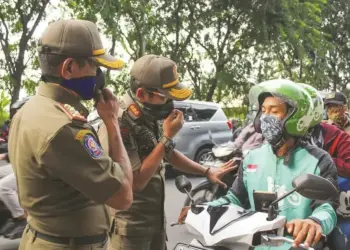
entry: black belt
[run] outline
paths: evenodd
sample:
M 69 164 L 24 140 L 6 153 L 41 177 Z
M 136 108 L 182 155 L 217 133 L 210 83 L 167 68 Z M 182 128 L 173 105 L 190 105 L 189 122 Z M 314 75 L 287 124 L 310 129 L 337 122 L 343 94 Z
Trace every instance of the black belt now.
M 96 235 L 90 236 L 78 237 L 72 238 L 74 237 L 58 237 L 45 234 L 38 232 L 37 231 L 33 229 L 28 225 L 29 230 L 35 235 L 35 237 L 39 238 L 46 241 L 53 243 L 66 245 L 70 245 L 70 242 L 73 241 L 74 243 L 72 244 L 77 245 L 90 245 L 94 244 L 103 243 L 107 240 L 107 234 Z

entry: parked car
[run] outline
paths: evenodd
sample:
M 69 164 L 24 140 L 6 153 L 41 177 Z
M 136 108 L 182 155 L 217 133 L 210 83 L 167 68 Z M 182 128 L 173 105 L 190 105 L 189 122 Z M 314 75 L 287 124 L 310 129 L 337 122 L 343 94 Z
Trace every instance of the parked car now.
M 232 137 L 232 126 L 231 121 L 229 121 L 221 107 L 221 105 L 216 103 L 190 100 L 180 102 L 176 101 L 174 103 L 175 108 L 180 110 L 183 112 L 185 121 L 183 127 L 173 140 L 176 142 L 176 149 L 183 153 L 187 157 L 201 164 L 204 162 L 213 161 L 214 159 L 211 150 L 214 145 L 212 141 L 218 144 L 224 143 L 230 141 Z M 167 168 L 167 177 L 171 177 L 178 174 L 178 172 L 173 170 L 170 164 Z M 209 133 L 212 135 L 213 141 L 210 138 Z
M 176 144 L 176 149 L 183 153 L 187 157 L 199 163 L 207 162 L 214 160 L 211 150 L 214 145 L 213 140 L 214 141 L 219 144 L 227 142 L 232 139 L 232 126 L 231 121 L 229 121 L 221 107 L 221 105 L 216 103 L 191 100 L 185 101 L 174 101 L 175 108 L 183 112 L 185 123 L 179 133 L 175 136 L 174 140 Z M 97 130 L 100 119 L 96 111 L 94 111 L 89 115 L 88 119 L 91 125 Z M 169 177 L 177 174 L 177 172 L 173 171 L 172 167 L 168 164 L 167 169 L 167 177 Z M 210 139 L 209 132 L 212 135 L 213 141 Z

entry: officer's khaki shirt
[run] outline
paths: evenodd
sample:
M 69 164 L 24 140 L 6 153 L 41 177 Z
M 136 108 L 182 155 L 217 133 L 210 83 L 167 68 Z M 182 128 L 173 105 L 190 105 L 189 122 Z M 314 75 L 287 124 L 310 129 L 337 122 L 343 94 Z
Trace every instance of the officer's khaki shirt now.
M 139 192 L 134 191 L 134 200 L 132 206 L 126 211 L 116 211 L 115 217 L 116 221 L 116 233 L 122 235 L 137 236 L 148 235 L 161 232 L 165 228 L 166 220 L 165 222 L 164 207 L 165 192 L 164 182 L 165 169 L 164 164 L 161 164 L 156 172 L 152 177 L 143 190 Z M 124 112 L 128 112 L 128 107 L 133 104 L 133 102 L 127 93 L 122 100 L 121 107 L 119 113 L 119 124 L 124 144 L 129 156 L 133 171 L 135 172 L 140 170 L 142 164 L 142 160 L 138 152 L 139 144 L 132 129 L 120 120 Z M 106 128 L 104 124 L 101 124 L 98 133 L 102 146 L 105 151 L 108 151 L 108 138 Z M 144 117 L 140 117 L 140 119 L 135 119 L 134 122 L 141 126 L 146 126 L 153 130 L 159 124 L 150 122 L 145 121 Z M 158 137 L 160 137 L 162 133 L 161 128 L 157 127 L 159 133 Z M 130 116 L 132 119 L 136 117 Z
M 39 232 L 51 235 L 69 237 L 76 237 L 101 234 L 109 230 L 110 219 L 104 202 L 114 194 L 119 189 L 124 176 L 122 169 L 118 164 L 113 162 L 107 153 L 103 151 L 93 129 L 82 119 L 72 119 L 75 110 L 86 116 L 87 110 L 72 92 L 56 84 L 42 83 L 39 88 L 38 94 L 30 99 L 16 114 L 11 124 L 9 140 L 9 155 L 16 175 L 21 206 L 29 213 L 28 221 L 32 228 Z M 62 106 L 68 108 L 62 110 Z

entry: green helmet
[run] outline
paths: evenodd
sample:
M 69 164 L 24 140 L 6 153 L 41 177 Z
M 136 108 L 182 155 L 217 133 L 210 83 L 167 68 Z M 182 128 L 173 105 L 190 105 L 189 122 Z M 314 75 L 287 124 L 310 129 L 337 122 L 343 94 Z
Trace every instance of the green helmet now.
M 263 82 L 252 87 L 249 93 L 249 99 L 250 103 L 259 103 L 259 110 L 254 121 L 255 128 L 257 132 L 261 132 L 260 125 L 260 117 L 262 113 L 261 108 L 265 98 L 270 95 L 279 98 L 289 105 L 288 113 L 282 122 L 284 128 L 284 132 L 292 136 L 300 137 L 306 134 L 313 119 L 313 102 L 307 91 L 297 84 L 289 80 L 281 79 L 277 80 L 271 80 Z
M 319 92 L 318 90 L 311 86 L 303 83 L 297 83 L 301 86 L 306 90 L 313 100 L 314 108 L 312 115 L 313 115 L 313 119 L 310 125 L 310 127 L 313 127 L 317 125 L 322 121 L 323 117 L 322 117 L 324 110 L 324 104 L 322 96 Z

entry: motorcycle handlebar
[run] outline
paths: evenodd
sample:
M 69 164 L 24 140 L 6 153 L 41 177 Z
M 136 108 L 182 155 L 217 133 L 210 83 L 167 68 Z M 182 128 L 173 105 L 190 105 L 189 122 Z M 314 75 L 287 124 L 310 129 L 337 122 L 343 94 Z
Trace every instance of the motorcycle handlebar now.
M 264 238 L 268 241 L 283 242 L 284 242 L 292 244 L 294 243 L 294 240 L 286 237 L 280 236 L 266 236 L 266 238 Z M 315 249 L 311 247 L 307 247 L 303 244 L 301 244 L 298 246 L 307 250 L 315 250 Z
M 169 225 L 172 227 L 178 225 L 182 225 L 178 222 L 174 222 Z

